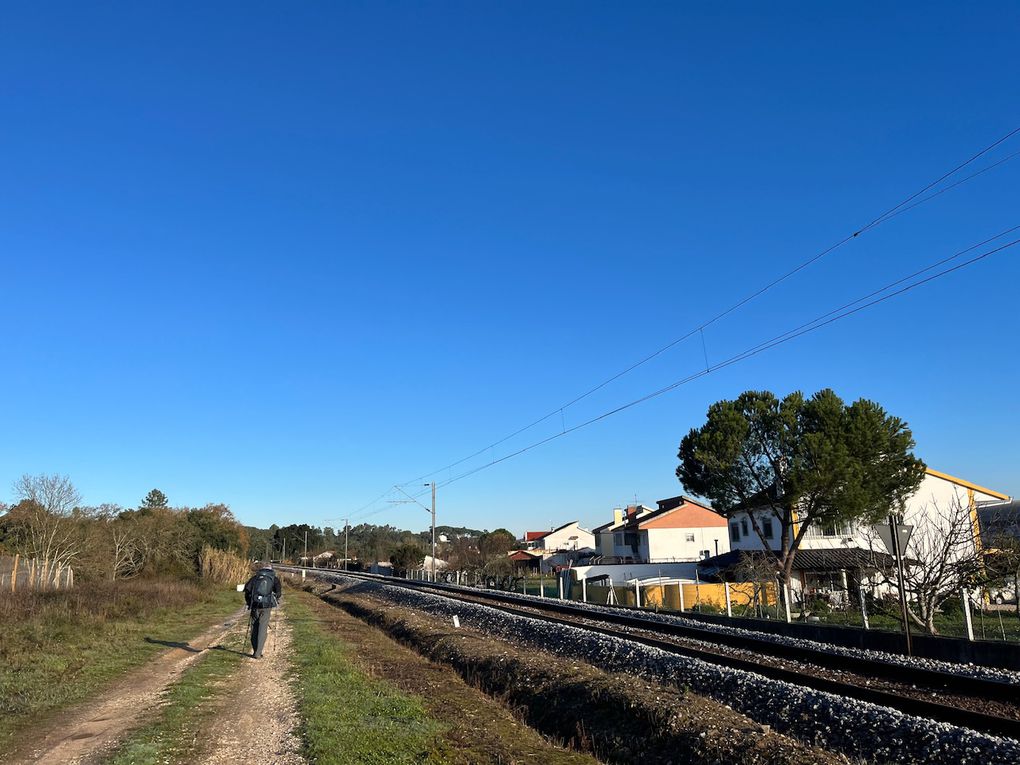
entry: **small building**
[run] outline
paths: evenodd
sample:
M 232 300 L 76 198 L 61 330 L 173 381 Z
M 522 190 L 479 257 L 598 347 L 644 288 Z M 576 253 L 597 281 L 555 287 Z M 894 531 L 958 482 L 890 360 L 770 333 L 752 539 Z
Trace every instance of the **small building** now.
M 804 533 L 794 559 L 791 588 L 802 591 L 848 591 L 854 594 L 858 586 L 874 587 L 877 572 L 891 568 L 892 561 L 869 524 L 812 523 Z M 914 527 L 914 535 L 922 533 L 925 528 L 944 526 L 946 513 L 955 506 L 970 514 L 971 520 L 959 542 L 960 549 L 973 551 L 982 541 L 981 510 L 1010 499 L 1007 495 L 929 468 L 918 489 L 905 503 L 903 522 Z M 748 503 L 746 508 L 737 507 L 729 514 L 728 531 L 731 550 L 738 551 L 775 553 L 781 549 L 781 524 L 761 498 Z M 699 567 L 703 575 L 730 570 L 739 560 L 733 556 L 713 556 Z M 909 559 L 911 552 L 909 544 L 904 556 Z M 916 565 L 926 565 L 922 559 Z M 796 531 L 790 528 L 791 538 Z
M 546 532 L 526 531 L 524 541 L 526 546 L 533 550 L 541 550 L 547 553 L 562 551 L 575 551 L 595 547 L 595 538 L 592 532 L 580 527 L 579 522 L 575 520 Z
M 508 552 L 508 557 L 512 563 L 516 571 L 521 572 L 536 572 L 541 570 L 543 558 L 542 552 L 522 549 Z
M 728 551 L 729 547 L 726 531 L 727 520 L 706 505 L 684 495 L 657 501 L 658 508 L 653 510 L 642 505 L 630 506 L 624 511 L 615 511 L 614 522 L 597 528 L 600 550 L 604 562 L 641 563 L 689 562 L 710 557 Z

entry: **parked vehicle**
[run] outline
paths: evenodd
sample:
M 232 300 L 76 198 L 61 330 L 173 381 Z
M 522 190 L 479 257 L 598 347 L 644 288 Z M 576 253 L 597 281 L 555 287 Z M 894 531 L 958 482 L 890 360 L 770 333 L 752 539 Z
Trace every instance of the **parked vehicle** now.
M 1013 604 L 1017 603 L 1017 591 L 1011 586 L 1005 586 L 1000 588 L 993 588 L 989 590 L 989 597 L 992 603 L 999 605 L 1006 604 Z

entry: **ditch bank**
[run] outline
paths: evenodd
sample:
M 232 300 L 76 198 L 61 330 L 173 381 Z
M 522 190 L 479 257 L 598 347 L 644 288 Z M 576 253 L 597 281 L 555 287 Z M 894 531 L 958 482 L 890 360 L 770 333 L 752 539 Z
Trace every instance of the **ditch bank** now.
M 454 628 L 449 621 L 376 600 L 356 587 L 312 584 L 305 587 L 327 602 L 372 625 L 431 660 L 452 667 L 464 680 L 509 705 L 527 724 L 547 736 L 608 763 L 686 763 L 710 765 L 738 762 L 747 765 L 836 765 L 847 759 L 780 735 L 720 703 L 679 688 L 666 686 L 630 675 L 606 672 L 589 664 L 522 647 L 469 628 Z

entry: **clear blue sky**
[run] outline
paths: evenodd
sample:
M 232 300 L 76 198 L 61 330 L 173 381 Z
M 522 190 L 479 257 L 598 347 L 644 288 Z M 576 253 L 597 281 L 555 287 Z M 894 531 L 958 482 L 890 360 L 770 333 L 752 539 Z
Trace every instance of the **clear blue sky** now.
M 461 457 L 560 405 L 855 229 L 1020 124 L 1017 3 L 775 4 L 493 3 L 471 2 L 219 3 L 32 3 L 6 7 L 0 30 L 0 500 L 21 473 L 66 472 L 89 501 L 133 505 L 154 486 L 177 504 L 228 503 L 246 524 L 314 522 L 351 513 L 390 487 Z M 829 385 L 846 398 L 871 397 L 911 423 L 921 455 L 931 466 L 1011 494 L 1020 493 L 1019 247 L 902 297 L 440 490 L 440 522 L 519 531 L 572 520 L 600 524 L 616 505 L 677 494 L 676 445 L 712 402 L 750 388 L 810 392 Z M 1020 157 L 858 238 L 705 332 L 707 357 L 718 360 L 1020 221 Z M 490 454 L 496 457 L 703 367 L 700 338 L 679 346 Z M 421 529 L 428 517 L 415 506 L 377 503 L 357 518 Z M 972 166 L 976 169 L 1020 149 L 1019 136 Z

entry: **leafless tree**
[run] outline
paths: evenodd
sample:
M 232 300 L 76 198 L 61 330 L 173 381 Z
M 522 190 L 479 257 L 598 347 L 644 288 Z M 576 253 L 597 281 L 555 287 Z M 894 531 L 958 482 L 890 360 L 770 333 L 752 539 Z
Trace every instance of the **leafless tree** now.
M 932 502 L 919 514 L 905 552 L 904 578 L 907 594 L 908 616 L 913 623 L 925 629 L 929 634 L 938 635 L 934 619 L 944 605 L 953 598 L 960 596 L 961 590 L 977 586 L 987 580 L 980 544 L 969 506 L 955 497 L 947 503 Z M 895 570 L 890 567 L 881 573 L 885 583 L 895 585 L 897 579 Z
M 21 500 L 16 507 L 18 518 L 18 535 L 23 552 L 43 561 L 41 580 L 47 581 L 52 572 L 61 567 L 71 565 L 81 552 L 82 542 L 79 528 L 73 515 L 82 500 L 68 476 L 44 475 L 34 476 L 24 475 L 15 482 L 13 489 L 16 496 Z

